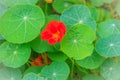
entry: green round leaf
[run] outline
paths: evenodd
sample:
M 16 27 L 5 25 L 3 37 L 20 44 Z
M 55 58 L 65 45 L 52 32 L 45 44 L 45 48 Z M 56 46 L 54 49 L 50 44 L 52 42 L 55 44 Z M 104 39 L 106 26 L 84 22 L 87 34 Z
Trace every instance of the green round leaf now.
M 36 4 L 38 0 L 0 0 L 0 3 L 4 4 L 6 7 L 10 7 L 15 5 L 24 4 Z
M 48 53 L 49 58 L 54 61 L 65 61 L 67 58 L 67 56 L 63 53 L 59 51 L 59 52 Z
M 68 32 L 63 39 L 61 43 L 61 49 L 68 57 L 72 57 L 77 60 L 83 59 L 91 55 L 93 52 L 94 47 L 92 43 L 95 39 L 95 34 L 93 30 L 89 27 L 85 25 L 79 24 L 74 26 L 68 31 Z
M 99 39 L 96 44 L 96 47 L 95 47 L 98 54 L 100 54 L 102 56 L 108 57 L 112 57 L 119 56 L 120 54 L 120 50 L 119 52 L 120 48 L 120 35 L 112 35 L 108 37 L 103 39 Z
M 94 75 L 87 75 L 85 76 L 84 76 L 82 80 L 104 80 L 104 78 L 100 76 Z
M 31 73 L 32 72 L 37 74 L 41 72 L 41 69 L 44 67 L 33 66 L 31 67 L 30 67 L 23 73 L 26 74 Z
M 22 74 L 20 70 L 18 69 L 16 69 L 4 67 L 2 68 L 0 68 L 0 79 L 3 80 L 21 80 L 22 76 Z
M 120 34 L 120 21 L 114 19 L 110 19 L 112 20 L 109 20 L 102 22 L 98 25 L 98 29 L 97 32 L 98 36 L 102 38 L 109 37 L 111 35 L 116 34 Z
M 96 69 L 97 68 L 103 63 L 104 59 L 104 58 L 99 55 L 94 51 L 94 53 L 90 56 L 82 60 L 78 60 L 77 63 L 79 65 L 82 67 L 89 69 Z
M 64 0 L 54 0 L 53 4 L 53 8 L 59 13 L 63 13 L 61 12 L 66 9 L 72 5 L 73 4 Z
M 34 73 L 29 73 L 25 75 L 22 80 L 46 80 L 42 77 L 41 77 L 38 75 Z
M 60 19 L 62 21 L 66 24 L 68 30 L 69 29 L 74 25 L 79 24 L 85 24 L 89 26 L 94 30 L 96 30 L 96 23 L 91 16 L 89 9 L 85 6 L 83 5 L 75 5 L 65 10 L 64 11 L 61 16 Z
M 104 63 L 101 68 L 101 72 L 102 76 L 106 79 L 104 80 L 120 80 L 120 73 L 119 75 L 120 71 L 120 62 L 117 62 L 112 59 L 107 59 Z
M 40 36 L 38 37 L 31 42 L 30 43 L 30 44 L 32 48 L 35 52 L 40 53 L 50 52 L 54 52 L 55 50 L 55 48 L 51 45 L 49 45 L 47 41 L 44 41 L 40 39 Z
M 45 77 L 50 80 L 66 80 L 67 79 L 70 72 L 70 70 L 68 66 L 65 62 L 54 62 L 48 66 L 43 67 L 42 71 L 41 69 L 41 74 Z
M 29 46 L 30 45 L 25 44 L 17 45 L 19 44 L 14 44 L 6 42 L 5 42 L 1 45 L 0 46 L 0 62 L 3 62 L 6 66 L 15 68 L 18 67 L 19 67 L 26 63 L 30 56 L 31 50 Z
M 5 39 L 10 42 L 15 43 L 25 43 L 30 41 L 34 39 L 40 34 L 40 30 L 42 26 L 43 26 L 45 21 L 43 12 L 42 11 L 39 7 L 34 6 L 30 5 L 18 5 L 16 6 L 15 6 L 6 11 L 4 15 L 1 17 L 0 22 L 0 26 L 1 24 L 0 28 Z

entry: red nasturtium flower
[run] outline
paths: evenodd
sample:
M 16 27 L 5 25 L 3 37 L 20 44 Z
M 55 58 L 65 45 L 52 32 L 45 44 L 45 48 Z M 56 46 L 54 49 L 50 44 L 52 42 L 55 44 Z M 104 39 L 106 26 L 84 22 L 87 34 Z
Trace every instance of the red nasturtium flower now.
M 64 36 L 66 32 L 66 27 L 64 23 L 63 22 L 59 22 L 59 21 L 54 20 L 50 22 L 49 22 L 46 27 L 46 29 L 41 32 L 41 39 L 44 40 L 48 40 L 49 45 L 50 44 L 54 44 L 58 42 L 62 42 L 61 41 Z
M 50 64 L 50 58 L 49 60 L 47 53 L 45 56 L 47 62 L 46 63 L 41 55 L 36 58 L 35 59 L 31 64 L 33 66 L 42 66 Z

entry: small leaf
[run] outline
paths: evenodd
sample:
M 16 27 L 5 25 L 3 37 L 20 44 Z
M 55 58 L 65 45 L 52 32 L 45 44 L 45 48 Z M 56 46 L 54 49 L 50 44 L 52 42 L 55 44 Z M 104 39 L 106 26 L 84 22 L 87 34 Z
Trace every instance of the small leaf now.
M 49 58 L 54 61 L 65 61 L 67 58 L 67 56 L 63 53 L 59 51 L 58 52 L 54 52 L 48 53 Z
M 91 16 L 89 9 L 85 6 L 83 5 L 75 5 L 63 11 L 62 16 L 61 14 L 60 20 L 64 22 L 66 25 L 68 30 L 72 27 L 77 24 L 84 24 L 90 26 L 95 32 L 96 28 L 96 23 Z
M 53 62 L 51 65 L 47 66 L 46 66 L 42 69 L 41 74 L 48 79 L 53 80 L 66 80 L 67 79 L 70 72 L 70 70 L 68 66 L 65 62 Z
M 72 57 L 77 60 L 83 59 L 91 55 L 93 51 L 94 47 L 92 43 L 95 39 L 95 34 L 93 30 L 88 26 L 80 24 L 73 26 L 68 32 L 63 39 L 61 43 L 61 49 L 68 57 Z
M 17 5 L 13 7 L 12 6 L 9 10 L 8 9 L 5 13 L 0 19 L 0 28 L 5 39 L 10 42 L 15 43 L 25 43 L 30 41 L 34 39 L 39 35 L 41 27 L 44 25 L 45 20 L 44 15 L 41 9 L 38 7 L 31 5 Z
M 77 63 L 79 65 L 82 67 L 89 69 L 95 69 L 99 67 L 101 64 L 102 66 L 102 64 L 104 60 L 104 58 L 99 55 L 94 51 L 94 53 L 90 56 L 82 60 L 78 60 Z
M 120 35 L 112 35 L 108 37 L 107 38 L 99 39 L 97 42 L 95 47 L 98 54 L 100 54 L 102 56 L 108 57 L 112 57 L 119 56 L 120 54 L 120 50 L 119 52 L 120 48 Z
M 47 80 L 45 79 L 42 77 L 41 77 L 38 75 L 34 73 L 29 73 L 25 75 L 22 80 Z
M 22 76 L 22 74 L 20 70 L 19 69 L 15 69 L 6 67 L 2 67 L 1 69 L 0 67 L 0 79 L 3 80 L 21 80 Z
M 110 20 L 109 20 L 102 22 L 98 25 L 98 28 L 97 33 L 100 38 L 110 37 L 108 36 L 115 34 L 120 34 L 120 21 L 118 20 L 112 19 Z
M 55 50 L 55 48 L 51 45 L 49 45 L 47 41 L 44 41 L 40 39 L 40 36 L 38 37 L 31 42 L 30 43 L 30 44 L 32 48 L 35 52 L 40 53 L 50 52 L 54 52 Z
M 63 13 L 61 12 L 63 11 L 72 5 L 72 3 L 62 0 L 54 0 L 53 4 L 53 8 L 59 13 Z
M 4 42 L 1 46 L 0 44 L 0 62 L 3 62 L 6 66 L 16 68 L 21 66 L 26 63 L 30 56 L 31 50 L 29 46 L 30 45 L 24 44 L 18 44 L 20 45 L 16 44 L 13 44 L 8 42 Z
M 106 79 L 104 80 L 120 80 L 120 73 L 119 75 L 120 71 L 120 62 L 117 62 L 112 59 L 107 59 L 104 63 L 101 68 L 101 72 L 102 76 Z

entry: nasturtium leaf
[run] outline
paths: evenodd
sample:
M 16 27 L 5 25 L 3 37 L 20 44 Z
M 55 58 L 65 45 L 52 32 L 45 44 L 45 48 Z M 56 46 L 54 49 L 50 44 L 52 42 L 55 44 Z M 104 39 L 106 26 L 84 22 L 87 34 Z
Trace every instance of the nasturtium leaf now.
M 77 60 L 83 59 L 91 55 L 93 51 L 94 47 L 92 43 L 95 39 L 95 34 L 94 32 L 89 26 L 81 24 L 79 24 L 74 26 L 73 26 L 68 32 L 63 39 L 61 43 L 61 49 L 68 57 L 72 57 Z
M 89 69 L 95 69 L 99 67 L 101 64 L 102 66 L 102 64 L 104 60 L 104 58 L 97 54 L 95 50 L 94 53 L 90 56 L 89 56 L 86 58 L 82 60 L 78 60 L 76 61 L 79 66 Z
M 120 16 L 120 0 L 117 4 L 116 9 L 117 14 Z
M 90 9 L 91 15 L 94 19 L 94 20 L 98 20 L 99 16 L 99 14 L 96 8 L 94 7 L 92 7 L 88 8 Z
M 24 75 L 32 72 L 37 74 L 41 72 L 41 69 L 44 67 L 32 66 L 28 68 L 24 73 Z
M 30 44 L 32 48 L 35 52 L 40 53 L 50 52 L 54 52 L 55 50 L 54 46 L 50 45 L 49 45 L 47 41 L 44 41 L 40 39 L 40 36 L 38 37 L 31 42 L 30 43 Z
M 49 79 L 47 80 L 66 80 L 67 79 L 70 72 L 70 70 L 68 66 L 65 62 L 54 62 L 48 66 L 43 67 L 42 71 L 41 69 L 41 74 L 45 77 Z
M 53 4 L 53 8 L 59 13 L 63 13 L 61 12 L 63 11 L 72 5 L 73 4 L 64 0 L 54 0 Z
M 26 74 L 23 78 L 22 80 L 47 80 L 43 78 L 45 77 L 41 77 L 37 74 L 31 72 L 31 73 Z
M 22 76 L 22 74 L 20 70 L 19 69 L 15 69 L 6 67 L 2 67 L 1 69 L 0 67 L 0 80 L 21 80 Z
M 102 56 L 108 57 L 112 57 L 119 56 L 120 54 L 120 50 L 119 52 L 120 48 L 120 35 L 112 35 L 106 38 L 100 39 L 99 39 L 96 44 L 96 47 L 95 47 L 98 54 L 100 54 Z
M 54 52 L 48 53 L 49 58 L 54 61 L 64 61 L 68 58 L 67 57 L 63 52 L 59 51 L 58 52 Z
M 107 59 L 104 63 L 101 68 L 101 74 L 105 79 L 106 80 L 120 80 L 120 73 L 119 75 L 120 71 L 120 62 L 115 61 L 112 59 Z
M 6 66 L 16 68 L 21 66 L 26 63 L 30 56 L 31 52 L 30 46 L 27 44 L 13 44 L 8 42 L 4 42 L 4 43 L 0 45 L 0 62 L 3 62 Z
M 110 20 L 109 20 L 102 22 L 98 25 L 97 33 L 100 38 L 105 38 L 110 36 L 111 35 L 116 34 L 120 34 L 120 21 L 118 20 L 112 19 Z
M 6 6 L 6 7 L 10 7 L 15 5 L 24 4 L 36 4 L 38 0 L 0 0 L 0 3 Z
M 68 30 L 73 26 L 77 24 L 85 24 L 89 26 L 94 30 L 96 30 L 96 23 L 94 19 L 92 18 L 89 10 L 86 6 L 82 5 L 75 5 L 63 11 L 62 16 L 61 14 L 60 20 L 64 22 L 66 25 Z
M 44 24 L 45 20 L 44 15 L 42 11 L 39 7 L 31 5 L 17 5 L 13 7 L 12 6 L 9 10 L 8 9 L 5 13 L 0 19 L 0 28 L 5 39 L 10 42 L 15 43 L 25 43 L 30 41 L 34 39 L 40 34 L 40 30 L 41 28 Z
M 85 76 L 84 76 L 82 80 L 104 80 L 104 78 L 100 76 L 94 75 L 87 75 Z

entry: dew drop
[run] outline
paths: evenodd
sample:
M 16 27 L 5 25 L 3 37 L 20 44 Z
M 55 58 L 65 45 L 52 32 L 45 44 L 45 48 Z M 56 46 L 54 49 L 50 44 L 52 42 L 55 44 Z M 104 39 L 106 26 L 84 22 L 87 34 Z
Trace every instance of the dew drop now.
M 109 46 L 111 47 L 115 45 L 111 43 Z
M 79 20 L 79 24 L 83 23 L 83 21 L 81 20 Z
M 17 53 L 17 51 L 14 51 L 13 54 L 16 55 Z

